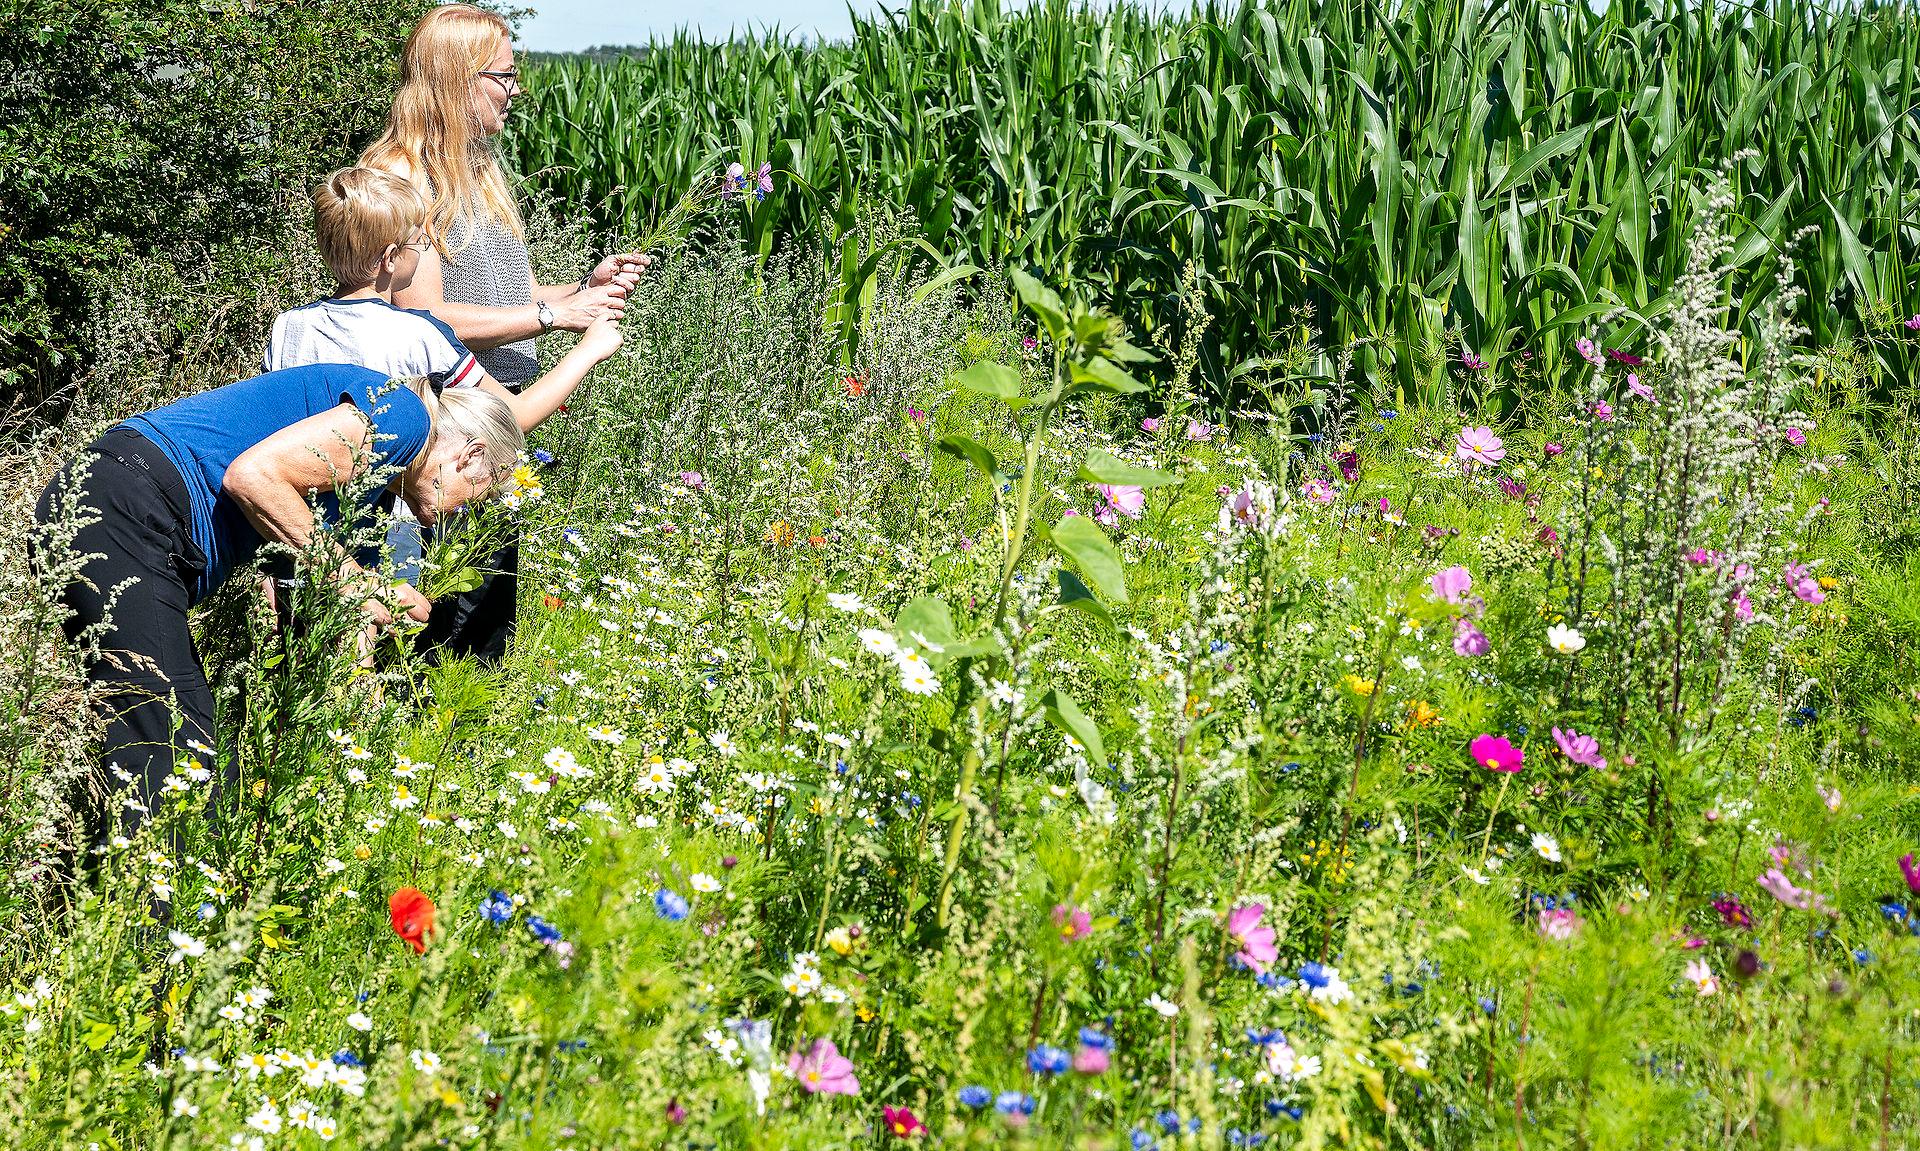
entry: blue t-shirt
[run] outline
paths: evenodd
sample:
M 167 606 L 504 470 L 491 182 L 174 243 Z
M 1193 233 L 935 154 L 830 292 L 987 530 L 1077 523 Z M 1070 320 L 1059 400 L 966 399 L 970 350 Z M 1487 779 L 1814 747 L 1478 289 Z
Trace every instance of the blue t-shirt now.
M 203 600 L 222 584 L 234 567 L 249 560 L 263 541 L 223 486 L 225 472 L 240 455 L 278 431 L 347 402 L 368 416 L 374 431 L 370 468 L 402 467 L 414 461 L 427 445 L 432 426 L 425 405 L 412 391 L 379 372 L 357 366 L 317 364 L 271 372 L 204 392 L 126 421 L 124 425 L 154 442 L 181 473 L 191 500 L 191 537 L 207 558 L 192 593 L 193 603 Z M 331 520 L 340 513 L 334 493 L 322 492 L 323 517 Z M 362 501 L 369 507 L 379 499 L 377 488 Z

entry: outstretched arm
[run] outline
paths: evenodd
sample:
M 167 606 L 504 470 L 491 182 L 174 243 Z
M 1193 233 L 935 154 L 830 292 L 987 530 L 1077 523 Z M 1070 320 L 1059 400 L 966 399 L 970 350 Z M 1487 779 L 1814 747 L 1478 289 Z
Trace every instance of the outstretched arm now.
M 501 397 L 511 408 L 522 431 L 531 431 L 563 406 L 591 369 L 609 356 L 622 344 L 622 334 L 613 320 L 603 319 L 589 327 L 581 340 L 548 372 L 516 394 L 487 374 L 476 385 Z

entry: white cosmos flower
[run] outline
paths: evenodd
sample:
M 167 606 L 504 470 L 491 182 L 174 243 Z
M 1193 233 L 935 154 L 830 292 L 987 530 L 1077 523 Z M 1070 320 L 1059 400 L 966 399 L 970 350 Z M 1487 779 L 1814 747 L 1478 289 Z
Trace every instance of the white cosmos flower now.
M 197 1117 L 200 1111 L 198 1105 L 193 1104 L 188 1097 L 183 1094 L 175 1096 L 172 1105 L 172 1115 L 177 1118 L 190 1118 Z
M 202 957 L 206 951 L 206 945 L 201 941 L 185 933 L 177 931 L 170 931 L 168 938 L 174 949 L 167 959 L 168 965 L 178 965 L 185 959 Z
M 346 1025 L 356 1031 L 363 1033 L 370 1032 L 373 1026 L 373 1022 L 369 1016 L 360 1012 L 355 1012 L 347 1016 L 345 1021 Z
M 1550 834 L 1536 832 L 1531 836 L 1531 845 L 1534 851 L 1547 861 L 1557 863 L 1562 861 L 1562 855 L 1560 846 Z
M 1556 624 L 1548 628 L 1546 637 L 1548 645 L 1555 651 L 1561 654 L 1574 654 L 1582 650 L 1586 645 L 1586 638 L 1578 631 L 1568 626 Z
M 869 628 L 860 630 L 858 635 L 865 650 L 871 654 L 884 657 L 893 657 L 899 650 L 899 646 L 892 634 L 882 629 Z
M 1163 1017 L 1170 1018 L 1175 1016 L 1180 1012 L 1178 1006 L 1164 998 L 1156 992 L 1147 998 L 1145 1005 Z

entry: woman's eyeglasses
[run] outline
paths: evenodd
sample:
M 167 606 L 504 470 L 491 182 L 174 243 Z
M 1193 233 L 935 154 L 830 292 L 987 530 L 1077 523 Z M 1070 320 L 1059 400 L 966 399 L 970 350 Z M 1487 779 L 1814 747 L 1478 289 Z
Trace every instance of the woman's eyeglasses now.
M 521 91 L 517 69 L 510 70 L 480 70 L 477 75 L 490 78 L 500 83 L 505 91 L 510 95 Z

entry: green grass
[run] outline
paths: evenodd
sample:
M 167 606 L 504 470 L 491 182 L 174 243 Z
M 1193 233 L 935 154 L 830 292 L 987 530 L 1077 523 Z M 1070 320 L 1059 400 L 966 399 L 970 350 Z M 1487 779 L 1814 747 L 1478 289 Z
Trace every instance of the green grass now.
M 316 1146 L 314 1131 L 257 1132 L 308 1104 L 360 1148 L 871 1147 L 891 1143 L 882 1107 L 906 1107 L 948 1146 L 1221 1146 L 1252 1132 L 1272 1147 L 1900 1147 L 1920 1126 L 1910 989 L 1920 965 L 1897 859 L 1920 840 L 1909 486 L 1883 483 L 1868 466 L 1911 449 L 1913 422 L 1833 391 L 1804 364 L 1759 358 L 1744 372 L 1713 355 L 1713 279 L 1692 287 L 1639 368 L 1660 402 L 1632 398 L 1617 365 L 1538 399 L 1533 427 L 1501 426 L 1506 458 L 1463 473 L 1454 437 L 1483 416 L 1336 385 L 1322 403 L 1323 439 L 1250 418 L 1192 440 L 1176 394 L 1158 432 L 1141 431 L 1141 395 L 1082 392 L 1037 425 L 1060 370 L 1124 353 L 1069 295 L 1061 334 L 1034 284 L 1018 317 L 902 274 L 876 278 L 852 390 L 825 312 L 840 291 L 811 251 L 759 263 L 728 248 L 679 251 L 642 284 L 623 351 L 538 441 L 557 455 L 529 518 L 520 639 L 504 669 L 396 664 L 366 675 L 320 630 L 218 660 L 228 747 L 246 781 L 213 814 L 183 797 L 70 908 L 19 907 L 0 966 L 0 1132 L 16 1147 Z M 1351 996 L 1266 985 L 1234 962 L 1226 914 L 1258 902 L 1287 981 L 1325 962 Z M 852 1061 L 858 1096 L 814 1095 L 774 1074 L 761 1115 L 751 1074 L 827 1037 Z M 1078 472 L 1119 466 L 1148 469 L 1143 515 L 1086 530 L 1103 500 Z M 1111 1040 L 1108 1072 L 1030 1070 L 1037 1044 L 1075 1050 L 1083 1027 Z M 389 924 L 389 896 L 407 886 L 438 904 L 420 955 Z M 1756 885 L 1777 847 L 1787 879 L 1833 911 L 1794 910 Z M 1468 756 L 1482 733 L 1523 747 L 1524 770 L 1498 778 Z M 1554 726 L 1595 736 L 1606 767 L 1577 765 L 1554 749 Z M 1272 495 L 1274 508 L 1222 524 L 1220 488 Z M 1436 601 L 1428 577 L 1461 564 L 1481 601 Z M 1030 1097 L 1030 1117 L 964 1104 L 968 1085 Z M 905 664 L 872 650 L 911 646 L 940 686 L 911 692 Z M 1814 605 L 1783 582 L 1793 562 L 1833 581 Z M 1734 615 L 1732 563 L 1750 563 L 1751 622 Z M 1541 912 L 1572 899 L 1573 938 L 1543 934 Z M 1024 505 L 1036 526 L 1010 571 L 1004 544 Z M 1553 623 L 1577 626 L 1588 646 L 1567 656 L 1545 642 Z M 151 921 L 153 876 L 171 876 L 170 925 Z M 1486 655 L 1456 654 L 1463 619 L 1489 637 Z M 768 1024 L 759 1061 L 727 1019 Z M 1200 1125 L 1190 1142 L 1162 1132 L 1160 1111 Z M 1298 1062 L 1254 1043 L 1248 1033 L 1282 1032 Z M 1735 927 L 1711 903 L 1732 895 L 1753 920 Z M 365 1080 L 324 1066 L 338 1050 L 365 1064 Z M 578 248 L 543 240 L 542 262 L 578 261 Z M 1728 553 L 1719 570 L 1686 561 L 1693 547 Z M 1719 982 L 1708 996 L 1684 975 L 1694 960 Z

